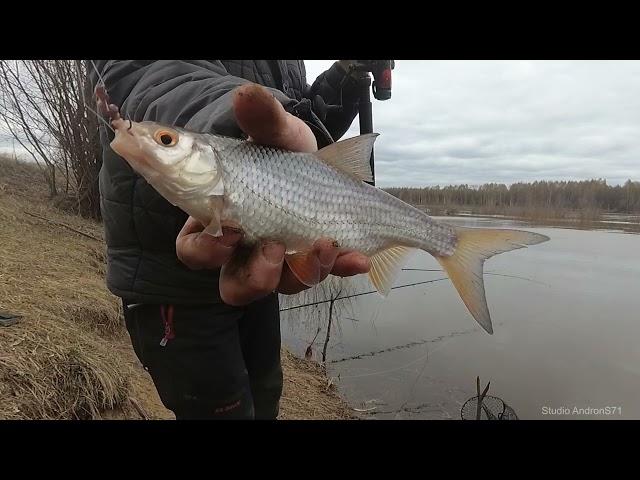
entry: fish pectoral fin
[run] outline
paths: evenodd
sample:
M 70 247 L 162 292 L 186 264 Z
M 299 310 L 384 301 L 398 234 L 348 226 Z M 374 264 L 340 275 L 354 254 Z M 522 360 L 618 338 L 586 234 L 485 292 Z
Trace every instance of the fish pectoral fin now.
M 215 218 L 213 219 L 210 222 L 205 228 L 203 232 L 215 237 L 220 237 L 223 235 L 220 222 L 219 219 Z
M 395 280 L 413 249 L 409 247 L 401 246 L 395 246 L 377 253 L 370 258 L 371 266 L 369 273 L 369 278 L 376 289 L 382 296 L 386 297 L 389 293 Z
M 530 232 L 514 230 L 455 227 L 458 241 L 453 255 L 447 257 L 439 255 L 435 257 L 443 267 L 454 285 L 463 301 L 474 318 L 489 334 L 493 333 L 492 325 L 485 294 L 483 278 L 483 265 L 485 260 L 497 254 L 544 242 L 550 239 L 546 236 Z
M 310 287 L 319 283 L 320 281 L 321 266 L 317 256 L 310 251 L 285 255 L 285 260 L 290 269 L 299 281 L 305 285 Z
M 210 207 L 210 211 L 212 218 L 206 226 L 204 232 L 210 235 L 215 237 L 219 237 L 223 235 L 221 225 L 220 215 L 221 215 L 223 199 L 219 196 L 210 196 L 209 199 Z
M 360 180 L 368 182 L 373 181 L 373 177 L 370 164 L 370 158 L 374 142 L 379 134 L 375 133 L 370 133 L 337 142 L 329 145 L 314 154 L 325 163 L 340 171 Z
M 204 192 L 205 194 L 213 196 L 223 196 L 225 192 L 224 181 L 223 183 L 222 179 L 218 179 L 210 188 L 209 190 Z

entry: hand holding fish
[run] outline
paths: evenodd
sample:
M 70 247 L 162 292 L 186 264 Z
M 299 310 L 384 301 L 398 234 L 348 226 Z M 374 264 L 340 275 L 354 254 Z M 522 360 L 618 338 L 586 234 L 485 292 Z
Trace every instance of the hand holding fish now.
M 255 85 L 248 85 L 237 89 L 234 100 L 234 109 L 239 126 L 254 142 L 293 151 L 308 152 L 318 151 L 315 137 L 307 125 L 301 120 L 285 111 L 281 104 L 265 90 Z M 285 245 L 277 242 L 267 242 L 254 249 L 250 259 L 239 269 L 223 269 L 220 280 L 220 293 L 224 302 L 231 305 L 243 305 L 261 298 L 275 290 L 284 294 L 294 294 L 310 287 L 298 280 L 284 261 Z M 206 227 L 190 216 L 175 242 L 178 258 L 191 269 L 218 268 L 230 261 L 243 235 L 239 230 L 223 227 L 221 237 L 215 237 L 203 232 Z M 304 259 L 308 269 L 314 270 L 321 281 L 331 274 L 345 277 L 369 272 L 369 258 L 356 252 L 340 250 L 331 239 L 320 239 L 314 243 L 313 254 Z

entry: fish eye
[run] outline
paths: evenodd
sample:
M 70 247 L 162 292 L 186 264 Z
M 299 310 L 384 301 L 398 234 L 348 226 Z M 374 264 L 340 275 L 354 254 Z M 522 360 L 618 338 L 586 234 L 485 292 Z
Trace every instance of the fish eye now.
M 157 130 L 154 135 L 154 140 L 159 144 L 163 146 L 170 147 L 176 145 L 178 141 L 178 137 L 177 133 L 167 130 Z

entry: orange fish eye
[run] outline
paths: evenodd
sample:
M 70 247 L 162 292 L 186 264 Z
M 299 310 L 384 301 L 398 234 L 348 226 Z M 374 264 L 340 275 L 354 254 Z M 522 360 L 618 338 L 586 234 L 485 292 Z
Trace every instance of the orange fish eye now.
M 159 144 L 166 147 L 171 147 L 177 144 L 178 140 L 178 136 L 177 133 L 167 130 L 157 130 L 154 135 L 154 140 Z

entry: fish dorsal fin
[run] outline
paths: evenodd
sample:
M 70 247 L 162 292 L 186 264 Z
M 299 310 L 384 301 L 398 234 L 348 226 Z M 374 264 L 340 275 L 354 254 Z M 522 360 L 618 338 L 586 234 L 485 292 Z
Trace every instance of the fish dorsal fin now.
M 382 296 L 386 297 L 389 293 L 395 279 L 401 270 L 410 253 L 413 249 L 409 247 L 401 246 L 395 246 L 382 251 L 374 255 L 370 258 L 371 266 L 369 273 L 369 277 L 373 285 Z
M 370 158 L 374 142 L 379 134 L 375 133 L 370 133 L 351 138 L 328 145 L 315 153 L 317 157 L 327 164 L 344 173 L 363 181 L 369 182 L 373 180 L 370 164 Z

